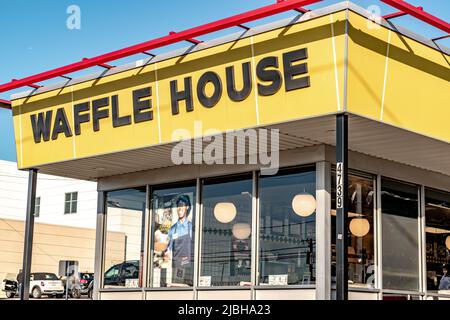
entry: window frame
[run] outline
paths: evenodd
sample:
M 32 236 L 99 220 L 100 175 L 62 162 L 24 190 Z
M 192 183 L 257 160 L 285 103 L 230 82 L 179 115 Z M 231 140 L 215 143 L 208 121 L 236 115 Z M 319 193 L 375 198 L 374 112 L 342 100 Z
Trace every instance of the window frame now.
M 78 191 L 74 191 L 72 192 L 67 192 L 65 193 L 64 210 L 64 215 L 68 215 L 77 214 L 78 210 Z M 69 210 L 67 212 L 67 205 L 69 206 Z M 74 199 L 74 195 L 76 195 L 76 199 Z M 67 196 L 69 196 L 69 200 L 67 200 Z
M 423 223 L 424 209 L 423 211 L 424 203 L 424 195 L 423 190 L 424 186 L 416 183 L 398 179 L 383 175 L 378 175 L 378 185 L 377 190 L 379 191 L 377 196 L 379 208 L 379 221 L 380 225 L 379 240 L 380 245 L 378 254 L 380 258 L 379 275 L 381 282 L 380 288 L 381 294 L 386 293 L 390 294 L 391 293 L 406 294 L 424 296 L 426 295 L 426 289 L 423 285 L 424 277 L 423 260 L 423 256 L 425 248 L 423 246 L 423 235 L 425 231 Z M 382 192 L 383 180 L 414 187 L 416 189 L 417 199 L 417 215 L 416 219 L 417 223 L 417 253 L 418 267 L 417 271 L 418 281 L 418 290 L 402 289 L 396 289 L 386 288 L 384 285 L 383 250 L 383 215 Z
M 427 222 L 426 218 L 427 192 L 432 192 L 445 193 L 450 194 L 450 190 L 443 190 L 430 187 L 425 185 L 421 185 L 421 199 L 421 214 L 420 218 L 422 222 L 422 227 L 421 231 L 422 239 L 422 255 L 421 253 L 422 261 L 422 272 L 421 274 L 423 278 L 421 283 L 423 287 L 422 287 L 426 297 L 437 298 L 441 297 L 446 299 L 450 298 L 450 293 L 441 293 L 429 290 L 428 289 L 427 278 L 428 278 L 427 274 L 428 270 L 427 258 L 426 245 L 427 247 L 426 236 L 426 232 Z
M 197 220 L 199 219 L 199 209 L 197 204 L 199 203 L 199 186 L 198 188 L 199 179 L 190 179 L 178 182 L 172 182 L 163 184 L 147 185 L 147 197 L 148 225 L 145 229 L 147 243 L 144 254 L 147 253 L 147 257 L 145 260 L 146 264 L 145 268 L 147 273 L 146 279 L 143 279 L 143 288 L 149 290 L 154 290 L 156 289 L 161 290 L 192 289 L 197 287 L 196 281 L 197 279 L 197 264 L 198 259 L 197 254 L 198 254 L 196 244 L 199 232 Z M 154 246 L 154 224 L 155 220 L 154 209 L 154 201 L 153 196 L 155 191 L 179 188 L 186 188 L 188 187 L 194 187 L 195 191 L 195 202 L 191 204 L 194 217 L 192 221 L 194 229 L 193 231 L 194 249 L 194 255 L 193 268 L 194 272 L 193 279 L 193 286 L 184 288 L 162 287 L 153 287 L 153 278 Z
M 300 284 L 272 285 L 261 283 L 260 274 L 260 234 L 261 208 L 260 204 L 261 200 L 261 171 L 255 171 L 256 178 L 255 185 L 255 192 L 257 205 L 255 209 L 256 223 L 255 241 L 257 242 L 255 254 L 257 258 L 255 262 L 256 263 L 255 274 L 256 279 L 254 283 L 258 287 L 263 289 L 294 288 L 299 288 L 303 289 L 312 288 L 316 288 L 317 280 L 317 238 L 318 236 L 316 228 L 317 224 L 317 218 L 316 216 L 314 225 L 315 231 L 315 248 L 313 257 L 314 263 L 315 276 L 316 282 L 309 284 Z M 266 177 L 285 176 L 308 172 L 313 172 L 315 176 L 315 185 L 314 189 L 316 201 L 317 201 L 317 187 L 318 183 L 317 178 L 317 164 L 311 164 L 281 167 L 276 175 L 268 176 Z M 288 233 L 290 234 L 291 228 L 289 225 Z M 315 216 L 317 213 L 317 208 L 314 214 Z
M 194 286 L 195 290 L 207 290 L 236 289 L 240 290 L 245 289 L 249 289 L 256 286 L 255 277 L 255 272 L 253 255 L 255 250 L 254 245 L 254 240 L 258 235 L 257 231 L 253 230 L 255 222 L 255 202 L 256 194 L 255 185 L 257 185 L 255 182 L 256 176 L 255 171 L 245 171 L 245 172 L 226 175 L 222 175 L 200 178 L 200 193 L 201 197 L 199 197 L 201 210 L 198 216 L 200 227 L 200 231 L 196 237 L 199 237 L 199 244 L 197 254 L 197 274 L 198 279 Z M 251 179 L 252 187 L 252 197 L 251 220 L 252 234 L 250 245 L 250 256 L 251 262 L 250 278 L 251 286 L 241 286 L 237 285 L 229 286 L 209 286 L 211 287 L 200 286 L 200 282 L 202 255 L 203 233 L 204 199 L 204 191 L 205 181 L 215 184 L 244 180 L 247 179 Z
M 353 284 L 348 284 L 349 291 L 353 290 L 357 291 L 362 290 L 360 291 L 378 292 L 381 288 L 381 279 L 382 271 L 381 267 L 382 263 L 381 258 L 382 253 L 381 232 L 381 197 L 379 197 L 381 189 L 381 176 L 372 173 L 349 168 L 348 173 L 349 176 L 371 180 L 374 192 L 373 203 L 373 235 L 374 265 L 374 286 L 371 288 L 361 288 Z M 333 207 L 333 202 L 332 191 L 335 186 L 332 185 L 333 179 L 336 175 L 336 166 L 332 165 L 330 170 L 331 174 L 330 184 L 331 182 L 330 197 L 330 211 Z M 332 250 L 330 247 L 330 260 L 332 263 Z M 332 231 L 331 220 L 330 222 L 330 232 Z M 349 229 L 347 233 L 351 233 Z M 331 269 L 330 270 L 330 277 L 331 275 Z M 331 210 L 329 215 L 331 216 Z
M 146 289 L 146 280 L 148 276 L 146 273 L 147 266 L 146 265 L 148 258 L 147 254 L 148 250 L 146 250 L 147 246 L 146 242 L 148 238 L 147 230 L 149 215 L 149 200 L 148 196 L 149 192 L 149 185 L 140 185 L 138 186 L 129 186 L 122 188 L 118 188 L 101 191 L 103 194 L 103 212 L 104 218 L 102 219 L 101 226 L 102 231 L 100 235 L 101 239 L 101 248 L 100 267 L 101 275 L 98 288 L 99 292 L 105 292 L 140 291 Z M 141 229 L 144 234 L 141 234 L 141 239 L 144 250 L 142 260 L 139 271 L 141 272 L 140 276 L 142 279 L 142 286 L 135 288 L 128 288 L 124 287 L 114 288 L 105 288 L 105 275 L 114 265 L 105 270 L 105 265 L 107 246 L 108 220 L 108 193 L 123 191 L 132 189 L 145 189 L 145 207 L 143 213 L 144 217 Z M 123 263 L 120 264 L 119 275 L 121 272 Z M 98 236 L 99 227 L 97 223 L 96 231 Z

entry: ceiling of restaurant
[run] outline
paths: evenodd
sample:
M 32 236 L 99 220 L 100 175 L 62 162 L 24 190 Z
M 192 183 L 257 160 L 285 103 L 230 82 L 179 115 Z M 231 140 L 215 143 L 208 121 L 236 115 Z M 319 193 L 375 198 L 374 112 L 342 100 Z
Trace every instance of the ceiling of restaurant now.
M 448 143 L 443 142 L 385 124 L 354 115 L 349 115 L 349 150 L 361 153 L 375 157 L 389 160 L 448 175 L 450 176 L 450 148 Z M 174 144 L 165 144 L 137 150 L 133 150 L 81 159 L 54 164 L 45 165 L 38 168 L 41 173 L 94 181 L 99 178 L 125 174 L 134 172 L 174 166 L 171 160 L 171 152 Z M 323 144 L 335 146 L 335 115 L 318 117 L 271 126 L 280 129 L 280 151 Z

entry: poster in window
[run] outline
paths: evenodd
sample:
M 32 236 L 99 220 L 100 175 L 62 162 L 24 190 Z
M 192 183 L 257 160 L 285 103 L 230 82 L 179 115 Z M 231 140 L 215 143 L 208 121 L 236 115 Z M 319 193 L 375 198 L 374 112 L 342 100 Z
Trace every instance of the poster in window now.
M 193 211 L 194 197 L 193 193 L 184 193 L 182 194 L 173 194 L 158 196 L 154 197 L 154 222 L 155 226 L 154 231 L 153 282 L 154 287 L 192 286 L 193 278 L 193 257 L 194 253 L 193 248 L 194 241 L 193 234 Z

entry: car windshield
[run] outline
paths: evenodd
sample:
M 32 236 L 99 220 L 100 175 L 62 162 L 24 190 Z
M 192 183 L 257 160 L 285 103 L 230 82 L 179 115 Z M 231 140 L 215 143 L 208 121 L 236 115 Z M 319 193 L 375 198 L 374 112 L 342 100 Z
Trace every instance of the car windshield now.
M 35 274 L 34 275 L 34 280 L 47 281 L 55 280 L 59 280 L 58 278 L 55 274 L 51 273 L 37 273 Z

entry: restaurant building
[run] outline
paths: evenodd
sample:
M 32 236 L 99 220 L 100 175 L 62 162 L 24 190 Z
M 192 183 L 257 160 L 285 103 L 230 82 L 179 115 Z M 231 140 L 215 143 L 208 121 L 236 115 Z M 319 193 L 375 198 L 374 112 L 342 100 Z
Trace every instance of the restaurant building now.
M 187 48 L 148 57 L 124 66 L 108 68 L 103 72 L 14 95 L 12 104 L 19 169 L 30 170 L 30 205 L 33 201 L 33 183 L 37 172 L 98 182 L 94 297 L 98 299 L 198 300 L 209 299 L 390 299 L 449 299 L 450 291 L 439 287 L 444 265 L 450 263 L 450 49 L 345 1 L 251 29 L 242 25 L 239 32 L 205 42 L 189 39 L 193 44 Z M 124 254 L 124 262 L 111 265 L 104 259 L 114 247 L 107 234 L 117 219 L 110 220 L 108 214 L 119 207 L 135 218 L 124 220 L 123 233 L 137 245 Z M 286 9 L 291 4 L 308 4 L 315 1 L 286 1 L 269 7 Z

